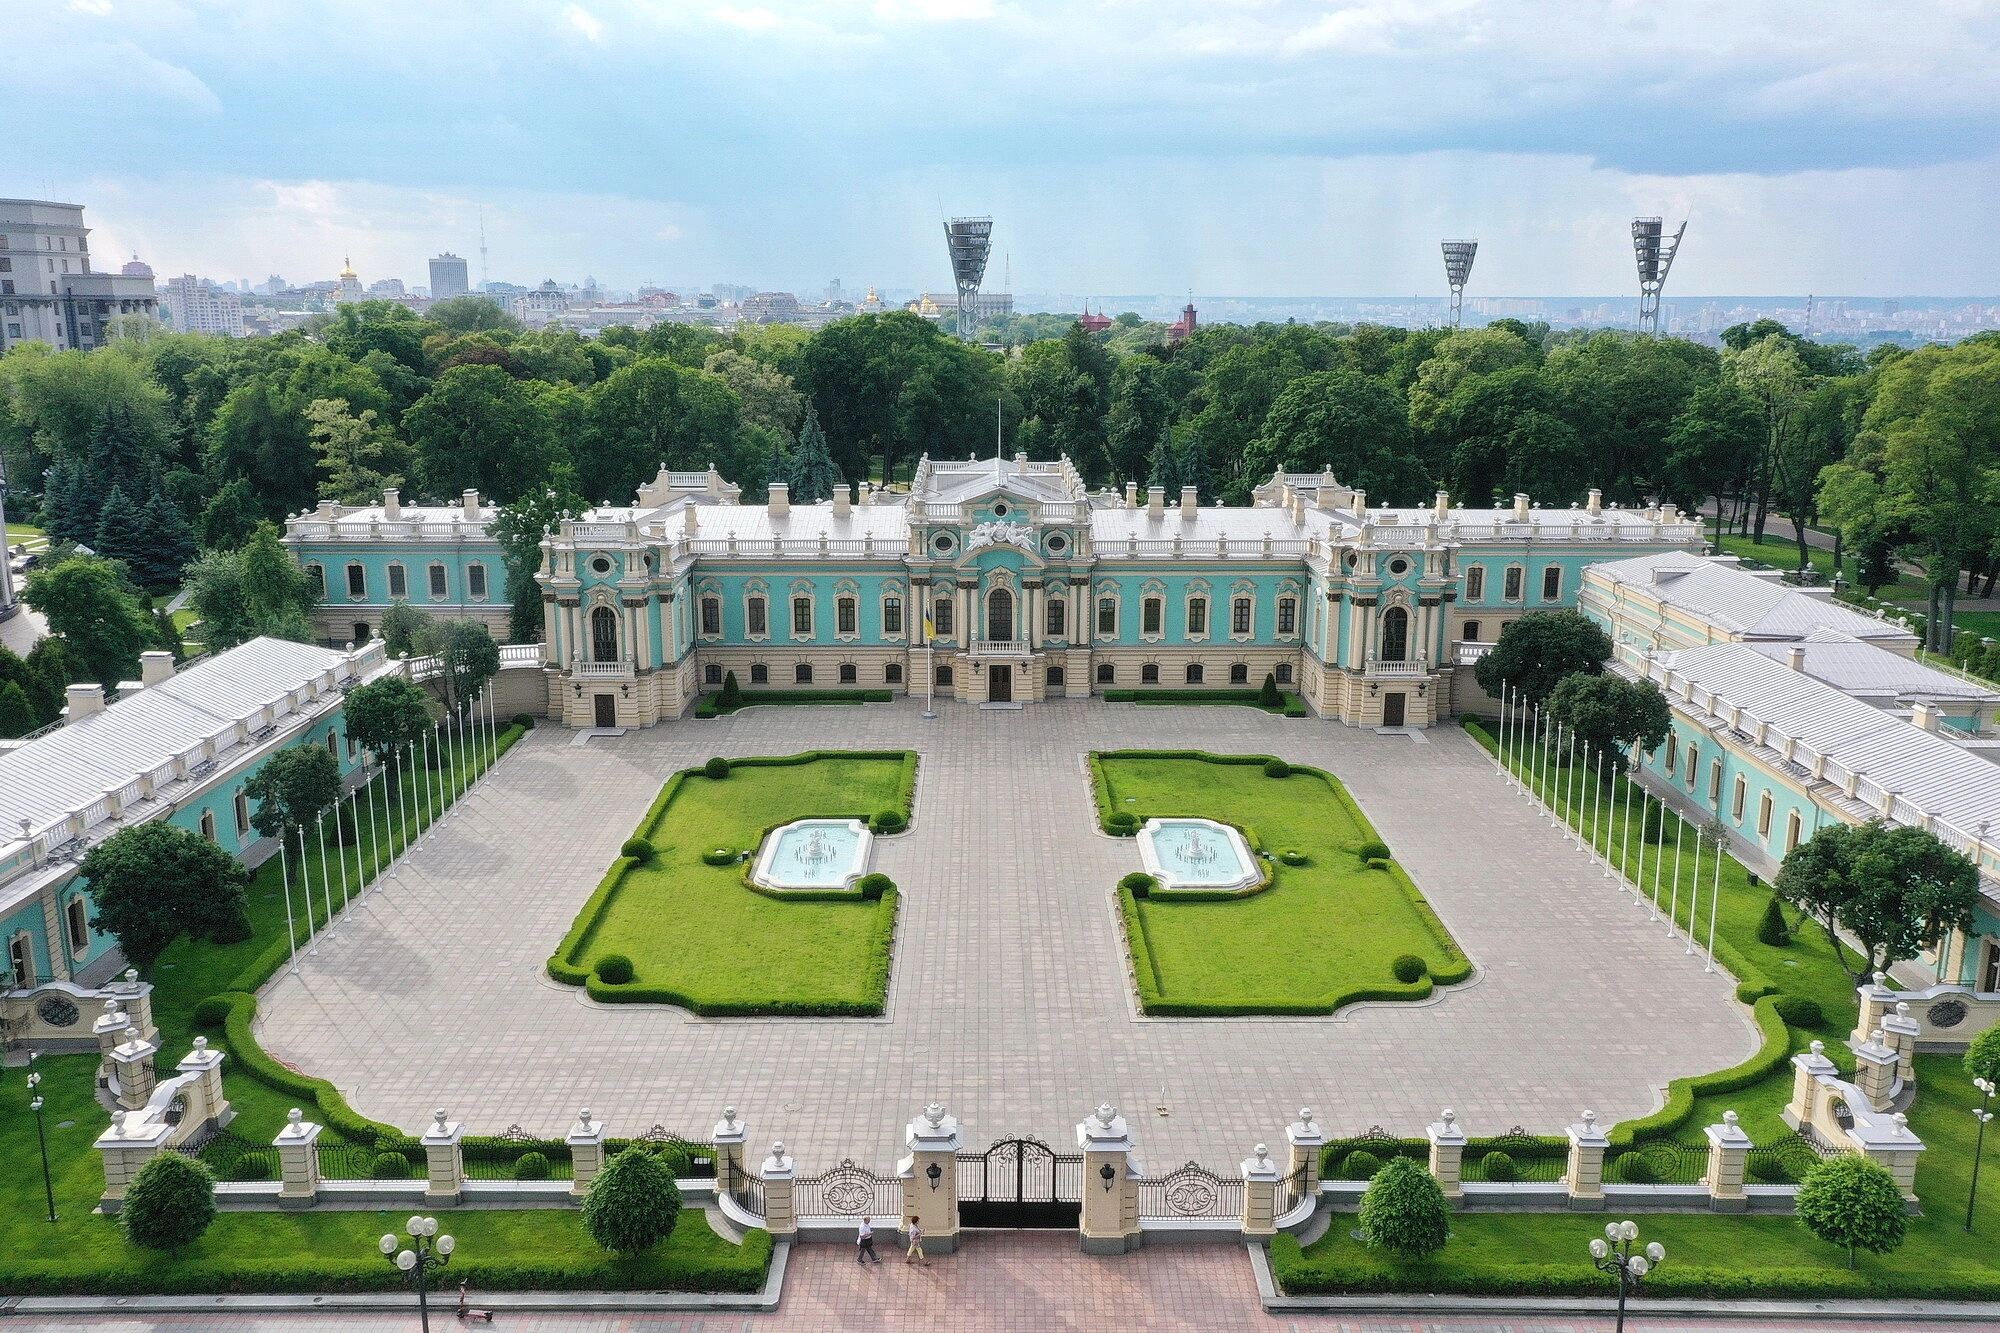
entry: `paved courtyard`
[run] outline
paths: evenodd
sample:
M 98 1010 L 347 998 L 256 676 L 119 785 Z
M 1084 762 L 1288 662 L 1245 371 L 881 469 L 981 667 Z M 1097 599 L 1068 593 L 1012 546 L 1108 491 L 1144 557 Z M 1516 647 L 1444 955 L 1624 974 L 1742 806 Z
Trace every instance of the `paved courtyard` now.
M 966 1121 L 971 1145 L 1025 1132 L 1065 1146 L 1087 1109 L 1107 1099 L 1126 1111 L 1150 1171 L 1192 1159 L 1227 1168 L 1309 1106 L 1337 1134 L 1378 1124 L 1411 1135 L 1449 1105 L 1471 1132 L 1556 1131 L 1588 1106 L 1607 1124 L 1657 1107 L 1668 1079 L 1736 1064 L 1755 1049 L 1754 1031 L 1722 971 L 1710 974 L 1511 790 L 1462 730 L 1444 725 L 1416 739 L 1226 707 L 1145 707 L 1074 701 L 995 712 L 946 703 L 926 722 L 916 700 L 880 706 L 768 708 L 586 741 L 556 726 L 535 729 L 429 838 L 265 994 L 262 1037 L 272 1054 L 337 1083 L 360 1112 L 416 1130 L 439 1105 L 485 1134 L 518 1123 L 534 1134 L 560 1134 L 584 1104 L 623 1134 L 657 1124 L 700 1137 L 728 1104 L 740 1108 L 759 1147 L 781 1138 L 810 1172 L 847 1157 L 886 1170 L 900 1153 L 900 1125 L 935 1097 Z M 812 748 L 914 748 L 922 754 L 914 830 L 878 844 L 878 864 L 904 888 L 888 1016 L 870 1020 L 700 1019 L 667 1007 L 599 1005 L 542 975 L 544 962 L 669 774 L 715 755 L 785 754 Z M 1339 774 L 1478 967 L 1473 980 L 1420 1004 L 1365 1004 L 1322 1019 L 1144 1019 L 1132 1002 L 1110 889 L 1138 860 L 1134 844 L 1097 833 L 1083 755 L 1093 749 L 1169 747 L 1276 754 Z M 702 930 L 700 920 L 662 920 L 662 932 Z

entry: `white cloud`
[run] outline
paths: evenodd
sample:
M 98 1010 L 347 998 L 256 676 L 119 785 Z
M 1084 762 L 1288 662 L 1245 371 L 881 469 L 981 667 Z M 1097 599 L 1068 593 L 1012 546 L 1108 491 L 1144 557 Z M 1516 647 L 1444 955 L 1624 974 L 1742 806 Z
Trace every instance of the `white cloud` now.
M 602 42 L 604 30 L 603 23 L 589 11 L 577 4 L 570 4 L 563 9 L 562 16 L 592 43 Z

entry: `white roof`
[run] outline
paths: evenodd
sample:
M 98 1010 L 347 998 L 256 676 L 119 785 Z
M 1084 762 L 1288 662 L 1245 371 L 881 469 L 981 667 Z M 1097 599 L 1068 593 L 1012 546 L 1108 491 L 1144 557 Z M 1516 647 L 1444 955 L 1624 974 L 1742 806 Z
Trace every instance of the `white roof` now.
M 954 461 L 924 460 L 912 485 L 912 496 L 928 503 L 960 503 L 1000 489 L 1031 501 L 1060 502 L 1085 500 L 1084 492 L 1066 461 L 1031 461 L 1023 459 L 974 459 Z
M 1734 636 L 1746 639 L 1802 640 L 1819 628 L 1832 628 L 1865 642 L 1913 644 L 1916 638 L 1904 627 L 1861 614 L 1825 597 L 1807 594 L 1787 584 L 1748 573 L 1734 559 L 1695 556 L 1684 552 L 1668 552 L 1601 563 L 1593 567 L 1593 575 L 1642 590 L 1645 595 L 1696 614 Z
M 2000 702 L 2000 691 L 1954 676 L 1834 629 L 1819 628 L 1806 635 L 1801 642 L 1759 641 L 1744 645 L 1772 660 L 1789 665 L 1789 655 L 1795 648 L 1805 651 L 1804 672 L 1854 697 L 1906 703 L 1918 700 L 1943 700 Z
M 343 669 L 348 659 L 342 652 L 270 638 L 258 638 L 201 662 L 160 683 L 120 698 L 101 712 L 79 719 L 0 756 L 0 839 L 17 838 L 22 819 L 30 820 L 37 830 L 149 772 L 330 669 Z

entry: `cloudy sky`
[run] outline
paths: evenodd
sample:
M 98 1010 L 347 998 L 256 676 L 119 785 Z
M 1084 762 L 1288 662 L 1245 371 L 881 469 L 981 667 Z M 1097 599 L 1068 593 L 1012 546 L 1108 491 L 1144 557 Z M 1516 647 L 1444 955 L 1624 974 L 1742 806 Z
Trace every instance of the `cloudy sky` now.
M 1632 284 L 1627 222 L 1636 212 L 1692 218 L 1674 293 L 1974 294 L 1998 292 L 1990 241 L 2000 221 L 2000 7 L 1987 0 L 940 0 L 51 0 L 12 13 L 0 192 L 85 202 L 101 253 L 137 249 L 162 272 L 302 281 L 332 276 L 347 252 L 363 276 L 425 281 L 422 260 L 444 248 L 474 256 L 483 207 L 495 279 L 693 284 L 945 286 L 939 212 L 996 216 L 994 278 L 1008 255 L 1017 292 L 1403 295 L 1441 289 L 1440 236 L 1480 238 L 1474 292 L 1562 295 L 1622 292 Z

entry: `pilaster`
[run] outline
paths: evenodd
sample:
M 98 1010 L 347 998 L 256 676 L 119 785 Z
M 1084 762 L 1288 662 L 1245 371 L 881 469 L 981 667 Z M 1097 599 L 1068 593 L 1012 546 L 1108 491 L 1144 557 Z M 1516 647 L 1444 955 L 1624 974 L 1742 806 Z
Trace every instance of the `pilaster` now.
M 1594 1111 L 1584 1110 L 1581 1122 L 1566 1127 L 1570 1145 L 1565 1180 L 1570 1208 L 1574 1210 L 1602 1210 L 1605 1206 L 1602 1182 L 1604 1159 L 1609 1146 L 1608 1138 L 1597 1125 Z
M 1704 1178 L 1712 1210 L 1719 1212 L 1738 1212 L 1747 1210 L 1748 1200 L 1745 1188 L 1745 1176 L 1748 1154 L 1752 1146 L 1751 1138 L 1740 1128 L 1736 1111 L 1726 1111 L 1722 1124 L 1706 1126 L 1704 1131 L 1709 1143 L 1708 1163 Z
M 301 1109 L 293 1108 L 288 1113 L 288 1125 L 273 1140 L 279 1154 L 281 1184 L 279 1204 L 284 1209 L 301 1209 L 311 1207 L 316 1200 L 320 1179 L 316 1141 L 322 1130 L 320 1125 L 305 1121 Z
M 1077 1144 L 1084 1154 L 1080 1227 L 1082 1252 L 1097 1254 L 1121 1253 L 1138 1248 L 1142 1240 L 1138 1219 L 1138 1181 L 1143 1173 L 1127 1123 L 1114 1107 L 1104 1103 L 1076 1129 Z
M 1455 1112 L 1448 1108 L 1443 1111 L 1440 1121 L 1427 1125 L 1427 1135 L 1430 1144 L 1429 1169 L 1448 1200 L 1457 1201 L 1463 1197 L 1462 1162 L 1467 1137 L 1456 1121 Z

